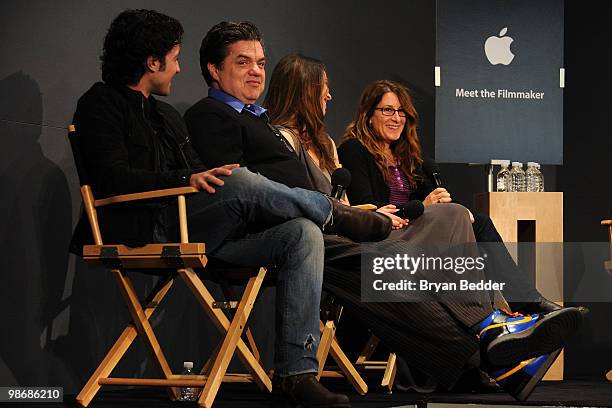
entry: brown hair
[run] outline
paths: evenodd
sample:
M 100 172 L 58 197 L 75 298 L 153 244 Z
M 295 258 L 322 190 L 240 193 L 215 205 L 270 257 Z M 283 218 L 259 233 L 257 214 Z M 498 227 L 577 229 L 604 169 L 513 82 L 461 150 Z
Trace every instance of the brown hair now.
M 372 83 L 365 88 L 360 98 L 358 109 L 355 117 L 347 127 L 345 133 L 342 138 L 341 143 L 351 139 L 356 139 L 366 148 L 373 157 L 386 182 L 390 180 L 390 173 L 384 153 L 384 144 L 380 135 L 376 134 L 370 124 L 370 120 L 374 113 L 376 107 L 386 93 L 393 92 L 398 98 L 402 108 L 406 113 L 406 123 L 399 139 L 390 145 L 391 151 L 399 161 L 399 165 L 413 187 L 420 176 L 415 172 L 422 162 L 421 148 L 417 132 L 419 121 L 418 115 L 409 92 L 406 87 L 396 82 L 387 80 L 379 80 Z
M 324 121 L 324 116 L 321 104 L 325 67 L 321 61 L 298 54 L 291 54 L 282 58 L 274 68 L 270 81 L 267 94 L 263 103 L 268 112 L 272 124 L 288 127 L 296 135 L 307 150 L 313 150 L 319 159 L 319 166 L 331 173 L 335 168 L 333 149 L 333 145 L 328 135 Z

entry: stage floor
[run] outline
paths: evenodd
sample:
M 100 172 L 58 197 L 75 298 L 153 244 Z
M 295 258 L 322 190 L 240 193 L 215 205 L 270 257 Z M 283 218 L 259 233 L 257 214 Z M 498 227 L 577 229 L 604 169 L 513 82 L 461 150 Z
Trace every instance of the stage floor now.
M 608 382 L 579 381 L 543 382 L 536 389 L 527 402 L 519 403 L 506 394 L 448 394 L 438 393 L 426 395 L 396 392 L 388 394 L 380 389 L 373 388 L 366 396 L 360 396 L 339 381 L 326 380 L 325 384 L 337 391 L 345 392 L 350 396 L 353 407 L 360 408 L 389 407 L 404 408 L 459 408 L 466 407 L 475 408 L 493 406 L 497 408 L 522 406 L 555 407 L 612 407 L 612 383 Z M 153 408 L 164 407 L 197 407 L 195 403 L 170 402 L 164 390 L 150 388 L 118 389 L 112 390 L 106 387 L 89 406 L 93 408 L 122 407 L 130 408 L 143 407 Z M 249 408 L 268 407 L 269 403 L 268 396 L 250 384 L 223 384 L 214 405 L 215 408 Z M 66 395 L 64 404 L 32 404 L 36 407 L 50 406 L 59 407 L 75 407 L 74 396 Z M 14 406 L 25 407 L 28 405 L 20 404 Z

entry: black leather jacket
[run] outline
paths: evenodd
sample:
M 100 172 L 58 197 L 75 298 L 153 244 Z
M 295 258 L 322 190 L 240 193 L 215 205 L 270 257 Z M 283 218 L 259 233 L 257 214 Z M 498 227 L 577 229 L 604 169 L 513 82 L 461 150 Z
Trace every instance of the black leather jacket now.
M 178 158 L 179 168 L 162 171 L 160 160 L 160 144 L 154 140 L 157 136 L 144 112 L 144 95 L 127 87 L 116 87 L 97 82 L 79 99 L 73 122 L 76 126 L 79 148 L 88 182 L 92 187 L 96 199 L 115 195 L 162 189 L 189 185 L 190 174 L 206 169 L 191 145 L 186 127 L 181 116 L 173 107 L 150 96 L 147 102 L 162 117 L 164 129 Z M 154 226 L 163 202 L 114 205 L 98 209 L 98 213 L 103 241 L 110 243 L 122 243 L 132 246 L 138 246 L 152 241 Z M 71 241 L 71 251 L 80 254 L 84 244 L 93 242 L 87 217 L 83 213 Z

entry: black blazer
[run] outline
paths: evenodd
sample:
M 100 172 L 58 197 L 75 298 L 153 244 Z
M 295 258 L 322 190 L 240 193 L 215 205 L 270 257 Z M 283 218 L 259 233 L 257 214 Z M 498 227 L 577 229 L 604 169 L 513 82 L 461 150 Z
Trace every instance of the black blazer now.
M 271 180 L 282 183 L 290 187 L 313 188 L 307 177 L 307 170 L 303 163 L 299 161 L 294 151 L 284 137 L 278 135 L 269 124 L 267 114 L 258 117 L 244 110 L 240 113 L 230 106 L 211 97 L 205 97 L 186 111 L 185 118 L 194 147 L 206 165 L 210 167 L 216 167 L 223 164 L 232 163 L 237 163 L 248 168 L 252 172 L 259 173 Z
M 382 173 L 378 168 L 374 159 L 367 149 L 357 139 L 350 139 L 343 143 L 338 148 L 338 153 L 341 164 L 351 172 L 351 183 L 348 189 L 347 194 L 350 203 L 354 205 L 363 204 L 372 204 L 381 206 L 389 204 L 389 188 L 384 179 Z M 418 168 L 417 175 L 417 183 L 416 187 L 410 194 L 409 200 L 424 200 L 429 193 L 435 189 L 435 184 L 424 175 L 421 168 Z
M 160 144 L 155 141 L 157 137 L 144 112 L 145 102 L 143 94 L 125 87 L 115 87 L 102 83 L 96 83 L 79 99 L 73 121 L 77 130 L 77 142 L 87 179 L 97 199 L 115 195 L 184 186 L 189 185 L 190 174 L 206 169 L 190 144 L 187 130 L 181 116 L 173 107 L 150 96 L 147 101 L 151 109 L 156 111 L 162 118 L 164 129 L 179 160 L 178 169 L 162 170 L 160 159 Z M 150 201 L 146 203 L 121 204 L 100 208 L 98 213 L 103 241 L 138 246 L 152 241 L 154 228 L 159 211 L 165 205 L 163 201 Z M 82 245 L 93 242 L 91 231 L 84 212 L 73 235 L 70 251 L 81 254 Z

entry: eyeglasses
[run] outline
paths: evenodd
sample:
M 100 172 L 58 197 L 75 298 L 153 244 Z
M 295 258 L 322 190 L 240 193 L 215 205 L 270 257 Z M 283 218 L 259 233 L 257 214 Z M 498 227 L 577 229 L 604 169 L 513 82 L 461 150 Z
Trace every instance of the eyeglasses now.
M 407 115 L 406 111 L 402 109 L 396 109 L 389 107 L 385 107 L 381 108 L 375 108 L 375 110 L 380 110 L 383 116 L 392 116 L 397 112 L 400 117 L 406 117 Z

